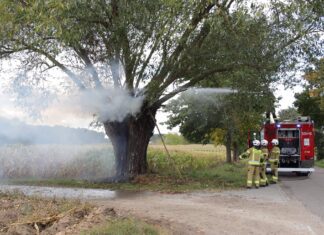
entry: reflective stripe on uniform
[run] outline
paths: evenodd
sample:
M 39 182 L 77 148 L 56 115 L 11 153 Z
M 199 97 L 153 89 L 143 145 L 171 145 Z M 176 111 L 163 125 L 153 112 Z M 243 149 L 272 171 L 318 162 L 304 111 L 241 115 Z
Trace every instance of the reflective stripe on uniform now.
M 253 165 L 258 166 L 260 165 L 260 162 L 258 161 L 251 160 L 247 163 L 249 163 L 249 165 Z

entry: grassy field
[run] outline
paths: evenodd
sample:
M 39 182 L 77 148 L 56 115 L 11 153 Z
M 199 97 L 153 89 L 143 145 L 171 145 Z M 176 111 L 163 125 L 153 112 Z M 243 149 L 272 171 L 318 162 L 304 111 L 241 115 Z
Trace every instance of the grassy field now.
M 244 162 L 229 164 L 224 163 L 225 155 L 225 149 L 222 147 L 216 147 L 212 145 L 173 145 L 167 146 L 172 158 L 167 156 L 162 145 L 150 145 L 148 151 L 148 174 L 139 176 L 129 183 L 93 183 L 96 178 L 101 178 L 106 177 L 113 173 L 113 158 L 111 146 L 64 146 L 63 149 L 51 147 L 46 154 L 46 147 L 30 146 L 23 146 L 16 148 L 10 150 L 6 148 L 7 155 L 1 154 L 5 151 L 0 149 L 0 172 L 7 181 L 5 182 L 38 185 L 53 185 L 73 187 L 98 188 L 103 188 L 140 191 L 145 190 L 171 192 L 182 192 L 196 190 L 218 190 L 242 187 L 245 183 L 246 165 Z M 10 157 L 10 163 L 6 162 Z
M 324 168 L 324 159 L 320 160 L 315 161 L 315 166 L 319 167 Z

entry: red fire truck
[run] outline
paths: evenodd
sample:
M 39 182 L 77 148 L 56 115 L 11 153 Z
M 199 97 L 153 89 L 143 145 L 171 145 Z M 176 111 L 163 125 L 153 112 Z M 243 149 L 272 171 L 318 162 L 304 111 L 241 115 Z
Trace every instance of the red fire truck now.
M 291 121 L 269 121 L 264 124 L 258 136 L 261 139 L 266 139 L 269 143 L 268 148 L 270 152 L 272 148 L 271 139 L 278 139 L 279 143 L 280 153 L 280 161 L 278 171 L 281 172 L 295 172 L 299 175 L 308 175 L 314 171 L 314 158 L 315 154 L 314 149 L 315 145 L 314 140 L 314 124 L 310 117 L 298 117 L 297 120 Z M 270 171 L 270 168 L 267 168 L 267 171 Z

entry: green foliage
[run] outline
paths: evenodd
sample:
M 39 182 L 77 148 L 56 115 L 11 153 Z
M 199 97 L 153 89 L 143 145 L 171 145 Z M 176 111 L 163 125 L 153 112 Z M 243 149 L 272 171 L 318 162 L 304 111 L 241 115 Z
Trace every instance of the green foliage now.
M 168 145 L 185 145 L 190 143 L 182 136 L 182 135 L 174 133 L 168 133 L 163 135 L 164 142 Z M 153 135 L 150 140 L 150 143 L 153 144 L 157 144 L 162 145 L 162 141 L 160 135 Z
M 278 116 L 279 116 L 281 121 L 288 120 L 296 120 L 298 116 L 301 116 L 296 109 L 297 108 L 292 107 L 288 107 L 290 108 L 284 109 L 279 111 Z
M 118 220 L 113 220 L 109 221 L 106 225 L 95 228 L 88 231 L 83 232 L 82 234 L 97 235 L 97 234 L 108 235 L 112 234 L 117 235 L 153 235 L 163 234 L 162 232 L 158 231 L 158 229 L 153 226 L 143 222 L 133 219 L 120 219 Z
M 315 139 L 316 151 L 318 161 L 320 159 L 324 159 L 324 129 L 320 130 L 317 130 L 315 133 Z
M 218 144 L 225 144 L 228 140 L 229 135 L 230 146 L 235 146 L 239 149 L 245 148 L 248 131 L 258 129 L 263 118 L 262 115 L 264 112 L 273 108 L 274 98 L 272 94 L 266 91 L 258 93 L 258 89 L 254 90 L 250 88 L 250 92 L 244 91 L 233 94 L 222 95 L 212 94 L 206 88 L 206 92 L 202 88 L 202 92 L 197 94 L 188 92 L 181 94 L 178 99 L 172 101 L 166 106 L 166 110 L 170 113 L 169 120 L 165 123 L 172 127 L 179 125 L 180 133 L 187 139 L 192 142 L 199 143 L 207 143 L 214 140 Z
M 310 116 L 315 124 L 316 133 L 315 138 L 315 142 L 317 150 L 318 159 L 324 158 L 324 136 L 323 132 L 324 122 L 324 69 L 324 59 L 315 60 L 313 67 L 306 70 L 304 78 L 307 82 L 304 91 L 295 95 L 296 100 L 294 104 L 297 108 L 298 112 L 305 116 Z
M 305 90 L 300 93 L 295 95 L 296 100 L 294 104 L 302 115 L 311 116 L 315 123 L 316 127 L 320 128 L 320 127 L 324 125 L 324 105 L 323 107 L 324 101 L 324 60 L 323 58 L 314 62 L 314 67 L 306 70 L 304 78 L 307 82 L 305 85 Z
M 308 90 L 305 90 L 304 92 L 296 94 L 295 96 L 296 100 L 294 103 L 298 110 L 298 112 L 305 116 L 310 116 L 314 121 L 316 126 L 319 127 L 323 125 L 324 125 L 324 112 L 320 110 L 319 102 L 320 98 L 318 97 L 311 97 Z
M 210 137 L 212 142 L 216 145 L 223 145 L 225 141 L 225 137 L 226 133 L 223 129 L 217 128 L 216 128 L 212 130 L 210 136 L 212 137 Z
M 324 159 L 320 160 L 315 161 L 315 165 L 318 167 L 324 168 Z
M 182 135 L 169 133 L 170 134 L 167 134 L 163 135 L 164 140 L 167 145 L 181 145 L 188 144 L 188 142 Z
M 315 59 L 314 66 L 315 67 L 307 69 L 304 78 L 307 80 L 308 84 L 306 88 L 309 92 L 310 96 L 316 98 L 316 102 L 318 103 L 319 107 L 322 112 L 324 111 L 324 58 L 320 58 L 322 59 L 316 60 Z
M 216 4 L 210 0 L 196 1 L 175 0 L 138 1 L 115 0 L 109 1 L 67 1 L 59 0 L 37 1 L 18 1 L 2 0 L 0 4 L 0 58 L 8 58 L 18 54 L 25 66 L 24 70 L 33 71 L 37 70 L 39 75 L 48 69 L 59 68 L 80 88 L 103 87 L 107 82 L 107 76 L 117 86 L 121 86 L 123 77 L 130 93 L 135 92 L 141 83 L 145 82 L 145 96 L 149 104 L 159 107 L 162 103 L 183 90 L 203 80 L 207 81 L 215 77 L 221 78 L 230 74 L 264 74 L 263 79 L 273 79 L 275 73 L 290 70 L 296 63 L 296 58 L 308 55 L 316 56 L 318 52 L 319 34 L 317 30 L 321 25 L 321 1 L 290 1 L 271 1 L 267 8 L 262 4 L 247 4 L 241 1 L 220 1 Z M 186 83 L 179 90 L 176 85 L 174 91 L 165 96 L 164 91 L 174 85 Z M 113 72 L 114 65 L 124 66 L 124 76 Z M 248 86 L 258 84 L 246 82 L 241 84 Z M 109 75 L 106 71 L 107 67 L 111 70 Z

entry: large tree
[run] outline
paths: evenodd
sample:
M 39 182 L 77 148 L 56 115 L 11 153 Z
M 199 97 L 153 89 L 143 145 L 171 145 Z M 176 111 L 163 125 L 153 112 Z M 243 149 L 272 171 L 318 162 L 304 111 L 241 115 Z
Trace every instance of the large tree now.
M 84 0 L 2 0 L 0 4 L 0 58 L 15 58 L 21 60 L 25 70 L 34 72 L 33 75 L 52 69 L 60 69 L 72 83 L 71 89 L 84 89 L 95 88 L 101 90 L 111 85 L 127 90 L 130 96 L 143 96 L 143 103 L 141 109 L 136 115 L 129 115 L 121 121 L 101 120 L 114 147 L 117 169 L 116 176 L 120 179 L 127 179 L 138 174 L 145 173 L 147 169 L 146 156 L 147 145 L 154 128 L 154 116 L 161 105 L 172 97 L 203 80 L 239 71 L 246 68 L 258 72 L 270 69 L 274 72 L 281 72 L 290 68 L 298 62 L 297 58 L 302 54 L 316 51 L 316 34 L 321 13 L 321 1 L 271 1 L 267 8 L 261 7 L 251 1 L 233 0 L 132 0 L 98 0 L 94 1 Z M 38 82 L 43 79 L 28 78 L 28 72 L 23 83 L 28 83 L 28 79 Z M 54 82 L 49 77 L 46 82 Z
M 245 91 L 242 83 L 240 89 L 228 90 L 228 93 L 218 94 L 222 89 L 199 88 L 182 94 L 176 99 L 169 102 L 165 109 L 169 114 L 169 119 L 166 123 L 171 127 L 179 126 L 179 130 L 184 137 L 193 142 L 205 144 L 210 142 L 225 145 L 226 149 L 226 161 L 230 162 L 237 159 L 240 151 L 247 147 L 248 132 L 254 130 L 258 130 L 263 119 L 264 113 L 274 108 L 275 98 L 267 86 L 262 86 L 261 82 L 253 87 L 247 86 Z M 246 84 L 250 80 L 256 81 L 254 77 L 250 78 L 246 77 L 244 81 Z

